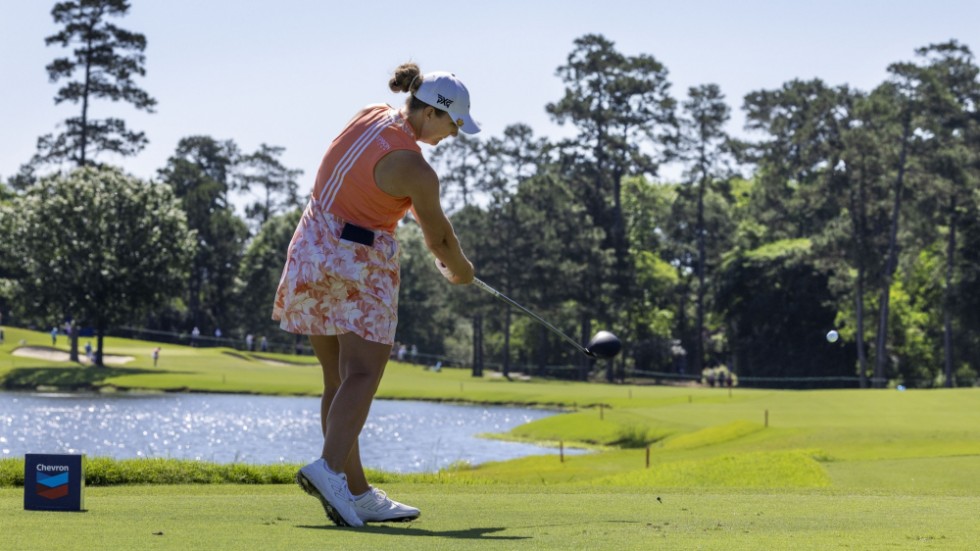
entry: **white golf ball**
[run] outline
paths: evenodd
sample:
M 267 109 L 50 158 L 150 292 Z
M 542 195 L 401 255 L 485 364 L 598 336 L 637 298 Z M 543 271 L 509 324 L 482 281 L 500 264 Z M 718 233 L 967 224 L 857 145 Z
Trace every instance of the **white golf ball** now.
M 827 333 L 826 338 L 828 342 L 833 343 L 837 341 L 839 337 L 839 335 L 837 331 L 836 330 L 832 330 Z

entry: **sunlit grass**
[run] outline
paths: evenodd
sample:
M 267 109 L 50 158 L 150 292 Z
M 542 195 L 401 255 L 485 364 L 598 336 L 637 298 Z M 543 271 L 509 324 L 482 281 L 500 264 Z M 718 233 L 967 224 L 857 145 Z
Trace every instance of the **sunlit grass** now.
M 728 442 L 754 433 L 764 429 L 764 425 L 744 420 L 738 420 L 730 423 L 708 427 L 686 434 L 681 434 L 664 442 L 662 448 L 674 450 L 695 448 Z
M 655 467 L 600 478 L 591 482 L 597 486 L 610 485 L 658 488 L 674 487 L 687 488 L 695 487 L 714 488 L 816 488 L 829 486 L 831 480 L 824 467 L 813 458 L 814 453 L 803 450 L 773 452 L 754 452 L 739 454 L 726 454 L 704 459 L 658 463 Z

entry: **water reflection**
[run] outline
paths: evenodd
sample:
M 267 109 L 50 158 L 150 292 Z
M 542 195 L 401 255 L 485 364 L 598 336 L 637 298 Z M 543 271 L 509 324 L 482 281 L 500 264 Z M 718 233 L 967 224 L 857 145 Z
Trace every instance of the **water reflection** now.
M 199 394 L 110 395 L 82 394 L 36 394 L 4 392 L 0 394 L 0 457 L 18 457 L 26 453 L 80 453 L 117 458 L 157 457 L 261 464 L 281 462 L 301 463 L 318 456 L 321 443 L 318 398 Z M 555 413 L 525 408 L 450 405 L 424 402 L 379 400 L 374 403 L 360 440 L 364 465 L 392 472 L 432 472 L 459 460 L 475 464 L 536 454 L 558 453 L 554 450 L 531 445 L 476 438 L 476 434 L 505 432 L 514 427 Z

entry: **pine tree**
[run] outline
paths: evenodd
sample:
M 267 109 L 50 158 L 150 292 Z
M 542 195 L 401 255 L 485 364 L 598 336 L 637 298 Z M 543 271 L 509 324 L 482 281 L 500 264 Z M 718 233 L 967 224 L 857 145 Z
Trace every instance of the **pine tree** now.
M 51 83 L 66 81 L 54 98 L 55 104 L 70 102 L 81 106 L 80 114 L 65 120 L 63 132 L 57 135 L 47 134 L 38 139 L 35 162 L 59 163 L 68 161 L 78 166 L 92 165 L 95 154 L 106 152 L 126 156 L 136 155 L 149 143 L 144 133 L 130 130 L 121 118 L 95 119 L 90 110 L 95 99 L 130 102 L 136 109 L 152 112 L 157 101 L 136 85 L 133 77 L 145 75 L 145 35 L 128 31 L 108 22 L 108 18 L 125 16 L 131 6 L 124 0 L 81 0 L 56 3 L 51 13 L 55 22 L 63 26 L 59 32 L 45 38 L 46 45 L 58 44 L 65 48 L 73 48 L 71 57 L 57 58 L 46 67 Z

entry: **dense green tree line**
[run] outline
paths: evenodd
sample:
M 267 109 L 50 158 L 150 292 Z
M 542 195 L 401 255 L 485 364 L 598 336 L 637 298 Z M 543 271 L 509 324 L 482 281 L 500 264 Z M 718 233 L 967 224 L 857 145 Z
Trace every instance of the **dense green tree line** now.
M 570 139 L 551 142 L 518 122 L 496 137 L 454 139 L 430 155 L 443 178 L 444 202 L 480 278 L 584 342 L 599 329 L 610 329 L 624 339 L 624 353 L 613 361 L 594 363 L 512 308 L 470 287 L 451 288 L 437 276 L 416 224 L 409 218 L 397 229 L 403 249 L 398 341 L 481 372 L 486 368 L 574 378 L 699 378 L 706 370 L 736 373 L 741 384 L 784 386 L 974 385 L 980 364 L 980 125 L 978 68 L 969 48 L 954 41 L 926 46 L 888 68 L 888 78 L 871 91 L 801 79 L 743 97 L 747 139 L 729 135 L 730 108 L 720 87 L 707 82 L 675 97 L 666 67 L 649 54 L 625 55 L 605 36 L 587 35 L 577 39 L 556 75 L 565 85 L 564 95 L 542 108 L 575 132 Z M 233 140 L 186 136 L 152 182 L 141 182 L 95 161 L 101 151 L 135 155 L 146 139 L 116 123 L 92 121 L 85 108 L 60 137 L 41 137 L 36 157 L 0 188 L 0 233 L 20 244 L 0 250 L 0 308 L 6 319 L 39 326 L 71 316 L 82 326 L 108 330 L 115 324 L 184 333 L 197 326 L 206 335 L 220 327 L 225 336 L 265 335 L 284 347 L 294 342 L 269 320 L 271 300 L 302 204 L 297 192 L 300 171 L 281 165 L 282 148 L 263 144 L 255 153 L 242 153 Z M 126 13 L 125 1 L 92 0 L 57 4 L 55 18 L 67 26 L 51 43 L 69 42 L 73 31 L 104 42 L 104 49 L 52 64 L 52 78 L 71 78 L 70 67 L 103 62 L 101 93 L 70 95 L 88 87 L 69 84 L 57 100 L 87 102 L 111 94 L 114 86 L 139 110 L 154 104 L 129 78 L 142 73 L 142 49 L 146 38 L 101 24 L 105 18 Z M 137 286 L 113 283 L 123 298 L 103 294 L 102 279 L 136 277 L 140 266 L 160 273 Z M 108 231 L 147 241 L 163 265 L 141 264 L 137 245 L 106 238 Z M 156 205 L 153 209 L 103 208 L 99 192 Z M 93 146 L 113 128 L 128 147 Z M 260 197 L 239 215 L 232 203 L 245 191 Z M 658 172 L 667 164 L 684 167 L 679 179 L 667 182 Z M 148 240 L 146 228 L 166 228 L 171 240 Z M 65 205 L 54 214 L 44 197 L 53 192 Z M 52 160 L 78 166 L 72 171 L 50 169 Z M 842 339 L 830 344 L 823 336 L 834 327 Z M 63 192 L 88 183 L 94 194 Z

